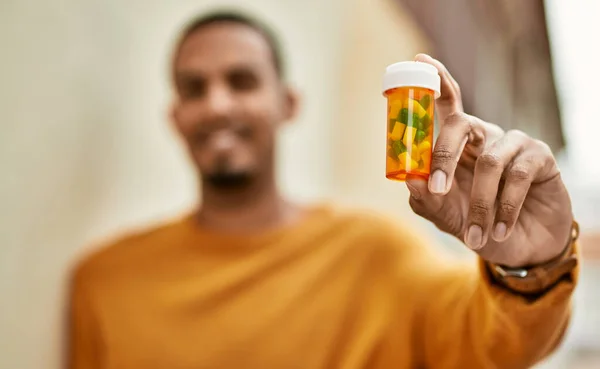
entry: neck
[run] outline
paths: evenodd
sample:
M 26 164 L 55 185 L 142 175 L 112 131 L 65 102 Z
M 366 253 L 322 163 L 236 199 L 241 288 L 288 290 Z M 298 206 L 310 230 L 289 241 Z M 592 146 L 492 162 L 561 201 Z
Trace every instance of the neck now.
M 301 212 L 298 206 L 285 200 L 281 195 L 273 177 L 266 180 L 257 180 L 244 189 L 238 189 L 229 191 L 215 188 L 205 183 L 202 190 L 202 204 L 197 216 L 200 223 L 208 227 L 233 232 L 249 232 L 277 228 L 295 221 L 300 217 Z

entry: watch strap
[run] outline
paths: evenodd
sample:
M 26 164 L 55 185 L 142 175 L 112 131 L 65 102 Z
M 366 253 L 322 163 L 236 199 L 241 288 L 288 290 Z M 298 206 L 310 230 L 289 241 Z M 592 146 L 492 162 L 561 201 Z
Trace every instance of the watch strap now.
M 571 272 L 578 264 L 578 259 L 575 245 L 579 235 L 579 226 L 577 222 L 573 221 L 571 236 L 563 252 L 558 256 L 546 263 L 529 268 L 509 268 L 491 263 L 487 261 L 487 269 L 495 280 L 509 289 L 522 294 L 538 294 L 546 291 L 555 285 Z

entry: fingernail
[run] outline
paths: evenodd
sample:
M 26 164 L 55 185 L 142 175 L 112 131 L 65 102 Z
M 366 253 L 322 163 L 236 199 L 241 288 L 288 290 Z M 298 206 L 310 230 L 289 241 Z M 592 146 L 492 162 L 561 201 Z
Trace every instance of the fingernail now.
M 417 199 L 417 200 L 421 198 L 421 196 L 420 191 L 410 184 L 411 183 L 406 182 L 407 187 L 413 198 Z
M 505 223 L 503 222 L 498 222 L 495 227 L 494 232 L 494 238 L 499 241 L 504 239 L 506 235 L 507 229 L 507 227 Z
M 480 226 L 476 225 L 472 225 L 468 230 L 466 239 L 466 243 L 468 247 L 474 250 L 477 250 L 481 248 L 482 238 L 482 229 Z
M 434 193 L 440 194 L 445 192 L 447 178 L 446 177 L 446 173 L 441 170 L 436 170 L 433 174 L 431 181 L 431 191 Z

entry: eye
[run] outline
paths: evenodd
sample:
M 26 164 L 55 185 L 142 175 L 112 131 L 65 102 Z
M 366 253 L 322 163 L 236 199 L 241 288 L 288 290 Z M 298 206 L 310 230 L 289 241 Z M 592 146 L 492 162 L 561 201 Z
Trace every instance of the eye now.
M 241 92 L 248 91 L 258 88 L 260 84 L 258 77 L 255 73 L 249 70 L 245 69 L 239 69 L 231 72 L 228 77 L 228 81 L 230 85 L 232 90 Z
M 254 130 L 250 127 L 246 125 L 236 128 L 237 133 L 241 136 L 240 137 L 248 139 L 252 138 L 254 135 Z
M 190 99 L 198 98 L 203 97 L 206 93 L 207 88 L 205 80 L 196 78 L 185 78 L 180 80 L 178 84 L 179 86 L 179 90 L 180 94 L 183 98 Z

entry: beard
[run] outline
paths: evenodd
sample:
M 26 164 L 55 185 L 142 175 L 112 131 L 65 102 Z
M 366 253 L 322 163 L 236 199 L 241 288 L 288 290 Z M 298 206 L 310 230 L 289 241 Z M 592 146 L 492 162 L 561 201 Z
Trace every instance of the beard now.
M 205 176 L 205 181 L 212 187 L 217 189 L 228 190 L 233 190 L 242 189 L 248 187 L 252 181 L 252 177 L 249 173 L 235 172 L 231 172 L 227 173 L 213 173 Z
M 232 190 L 240 190 L 249 187 L 252 182 L 254 177 L 250 171 L 238 170 L 234 170 L 229 167 L 227 158 L 219 158 L 214 170 L 204 175 L 204 179 L 207 184 L 216 189 L 231 191 Z

